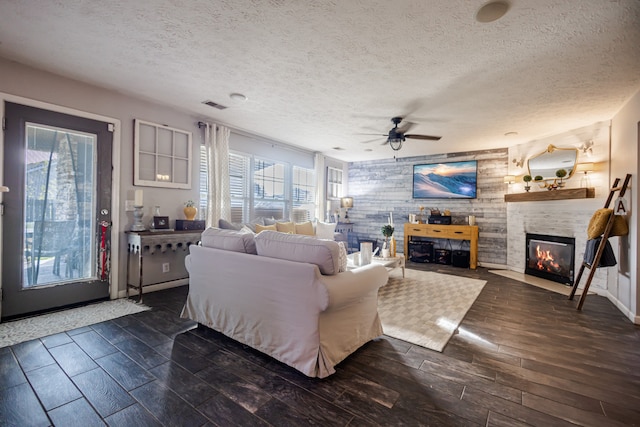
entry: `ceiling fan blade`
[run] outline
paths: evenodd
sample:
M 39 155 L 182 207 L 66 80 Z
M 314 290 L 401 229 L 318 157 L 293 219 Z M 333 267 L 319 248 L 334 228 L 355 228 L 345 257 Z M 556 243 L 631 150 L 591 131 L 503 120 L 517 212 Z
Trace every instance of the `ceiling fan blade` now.
M 396 130 L 400 132 L 401 133 L 405 133 L 409 131 L 415 124 L 415 123 L 406 121 L 408 122 L 403 122 L 403 125 Z
M 364 144 L 368 144 L 372 142 L 376 142 L 380 141 L 380 138 L 377 138 L 373 139 L 364 141 L 360 141 L 360 143 Z
M 405 134 L 405 138 L 419 139 L 426 140 L 430 140 L 437 141 L 441 139 L 441 137 L 439 136 L 422 135 L 416 134 Z

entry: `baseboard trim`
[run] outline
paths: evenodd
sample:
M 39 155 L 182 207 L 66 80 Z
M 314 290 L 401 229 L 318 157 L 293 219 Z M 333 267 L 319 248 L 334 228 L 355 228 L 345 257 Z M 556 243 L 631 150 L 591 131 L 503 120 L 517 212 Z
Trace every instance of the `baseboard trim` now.
M 143 287 L 143 295 L 148 293 L 176 287 L 181 286 L 188 284 L 188 278 L 184 278 L 186 279 L 181 279 L 152 285 L 148 285 Z M 126 298 L 126 290 L 119 290 L 118 295 L 119 298 Z M 134 288 L 130 288 L 129 293 L 131 295 L 138 295 L 138 290 Z
M 629 319 L 633 323 L 640 326 L 640 316 L 635 316 L 633 312 L 628 309 L 621 301 L 617 299 L 614 295 L 607 291 L 605 296 L 615 305 L 617 309 L 621 311 L 623 315 Z

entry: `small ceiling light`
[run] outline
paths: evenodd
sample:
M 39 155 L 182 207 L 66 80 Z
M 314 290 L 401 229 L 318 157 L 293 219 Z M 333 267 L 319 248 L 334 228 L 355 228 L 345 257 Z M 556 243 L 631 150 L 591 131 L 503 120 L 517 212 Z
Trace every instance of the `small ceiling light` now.
M 333 151 L 334 150 L 340 151 L 345 150 L 344 148 L 337 146 L 336 147 L 332 147 Z
M 517 136 L 518 134 L 518 132 L 512 131 L 508 132 L 507 132 L 503 135 L 507 137 Z
M 508 1 L 504 0 L 498 0 L 496 1 L 491 1 L 482 6 L 478 11 L 476 15 L 476 21 L 483 23 L 487 23 L 495 21 L 501 18 L 506 14 L 509 9 L 510 5 Z
M 244 95 L 240 93 L 232 93 L 229 96 L 233 101 L 238 102 L 245 102 L 248 98 Z

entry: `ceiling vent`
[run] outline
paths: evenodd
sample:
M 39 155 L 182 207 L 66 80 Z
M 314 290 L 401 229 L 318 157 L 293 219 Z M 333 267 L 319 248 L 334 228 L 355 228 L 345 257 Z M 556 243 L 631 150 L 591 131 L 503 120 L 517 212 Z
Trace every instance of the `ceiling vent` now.
M 208 101 L 204 101 L 203 104 L 205 104 L 211 107 L 221 110 L 223 110 L 229 108 L 225 106 L 214 102 L 209 100 Z

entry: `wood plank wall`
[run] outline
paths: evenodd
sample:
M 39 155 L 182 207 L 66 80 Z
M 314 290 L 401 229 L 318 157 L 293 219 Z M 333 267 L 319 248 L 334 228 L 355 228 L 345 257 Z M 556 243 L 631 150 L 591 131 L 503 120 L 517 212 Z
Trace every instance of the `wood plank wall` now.
M 404 223 L 408 221 L 409 213 L 419 213 L 420 204 L 428 208 L 450 209 L 453 219 L 453 223 L 466 224 L 469 215 L 475 215 L 479 231 L 479 262 L 500 265 L 507 265 L 507 212 L 504 197 L 506 186 L 503 181 L 508 169 L 508 148 L 491 150 L 466 152 L 362 162 L 349 163 L 349 183 L 348 196 L 354 197 L 354 206 L 349 212 L 350 219 L 354 224 L 354 232 L 360 238 L 383 240 L 380 228 L 388 222 L 389 213 L 393 212 L 395 230 L 394 235 L 399 249 L 403 247 Z M 460 161 L 478 160 L 478 190 L 476 199 L 461 200 L 443 199 L 433 199 L 425 200 L 412 198 L 412 177 L 414 164 Z M 438 241 L 436 247 L 446 247 L 446 241 Z M 451 241 L 452 249 L 458 249 L 459 242 Z

